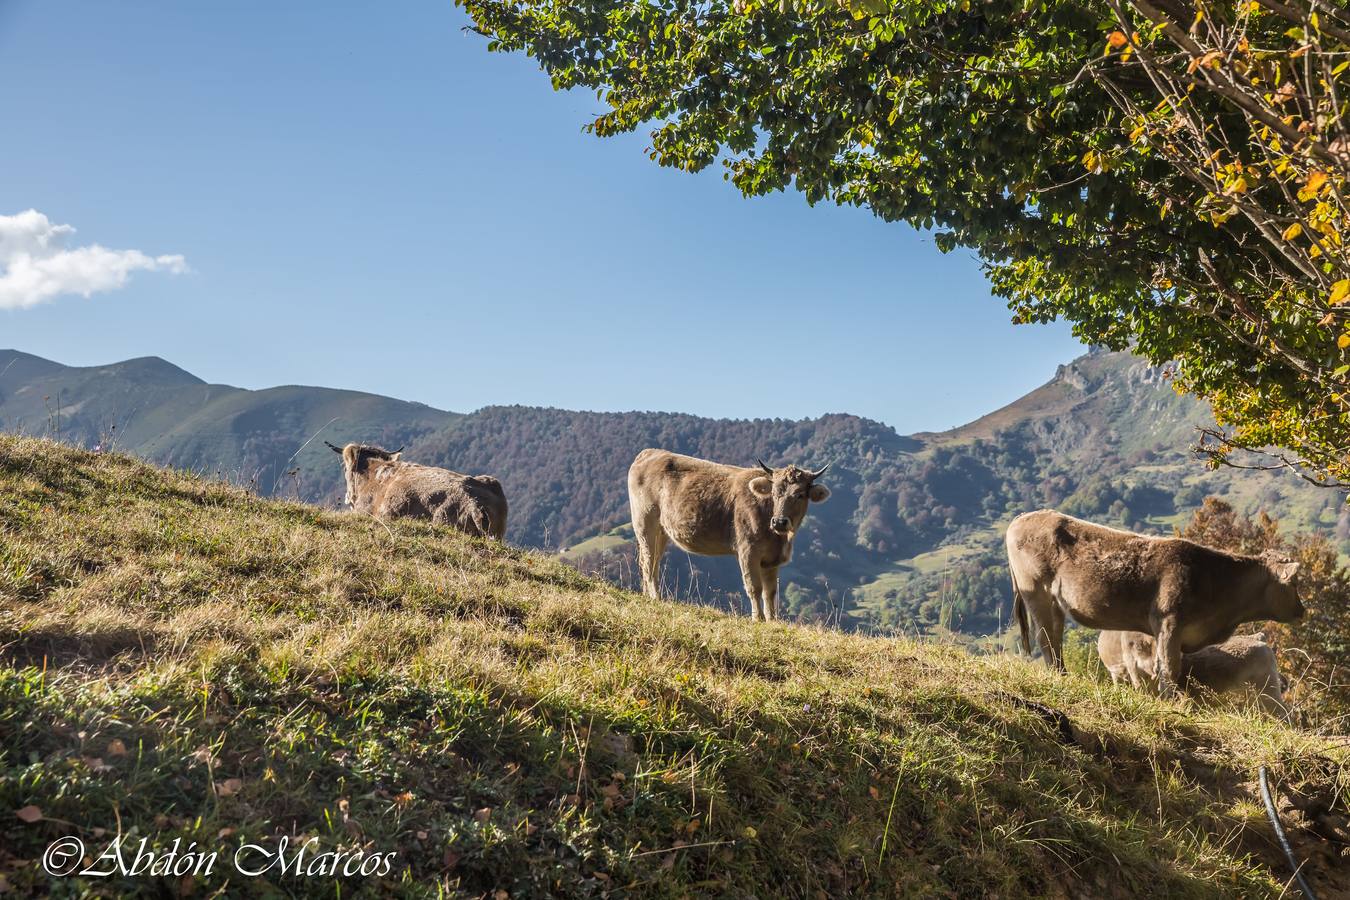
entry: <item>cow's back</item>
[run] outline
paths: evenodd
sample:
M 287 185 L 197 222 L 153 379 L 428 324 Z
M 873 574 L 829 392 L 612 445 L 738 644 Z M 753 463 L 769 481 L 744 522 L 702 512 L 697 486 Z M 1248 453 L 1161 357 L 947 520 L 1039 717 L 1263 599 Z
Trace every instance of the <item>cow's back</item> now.
M 372 495 L 372 512 L 379 517 L 425 519 L 475 535 L 502 538 L 505 532 L 507 507 L 504 493 L 498 480 L 489 476 L 469 476 L 441 468 L 399 462 L 389 466 L 377 476 Z
M 743 481 L 753 476 L 749 471 L 663 450 L 649 448 L 639 452 L 630 468 L 628 482 L 631 506 L 635 523 L 650 517 L 657 518 L 663 531 L 680 547 L 694 553 L 717 555 L 733 552 L 732 541 L 736 500 Z
M 1010 565 L 1014 580 L 1022 590 L 1048 590 L 1080 624 L 1097 628 L 1132 631 L 1151 631 L 1151 618 L 1160 579 L 1178 564 L 1170 540 L 1139 535 L 1085 521 L 1049 509 L 1021 515 L 1009 526 L 1007 538 Z

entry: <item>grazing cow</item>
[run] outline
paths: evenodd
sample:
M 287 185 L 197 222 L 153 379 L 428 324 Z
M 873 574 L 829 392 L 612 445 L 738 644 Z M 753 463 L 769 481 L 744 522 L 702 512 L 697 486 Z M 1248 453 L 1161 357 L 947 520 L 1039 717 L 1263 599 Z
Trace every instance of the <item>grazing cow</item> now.
M 1280 674 L 1274 649 L 1267 644 L 1263 632 L 1250 636 L 1236 635 L 1221 643 L 1183 654 L 1181 664 L 1181 685 L 1189 694 L 1207 690 L 1217 694 L 1239 692 L 1250 689 L 1256 692 L 1260 706 L 1271 715 L 1283 715 L 1287 712 L 1283 701 L 1284 679 Z M 1145 633 L 1107 630 L 1099 634 L 1098 651 L 1114 682 L 1127 678 L 1135 688 L 1156 689 L 1156 661 L 1153 637 Z
M 356 511 L 369 513 L 377 518 L 405 518 L 428 519 L 436 524 L 450 526 L 472 535 L 503 539 L 506 530 L 507 502 L 500 481 L 490 476 L 469 476 L 444 469 L 405 462 L 400 459 L 401 449 L 392 453 L 377 447 L 352 443 L 340 448 L 325 442 L 333 450 L 342 456 L 346 482 L 345 502 Z
M 1156 638 L 1156 668 L 1163 694 L 1171 695 L 1179 681 L 1181 655 L 1226 640 L 1241 623 L 1265 619 L 1292 621 L 1305 613 L 1297 592 L 1298 563 L 1273 555 L 1254 557 L 1223 552 L 1179 538 L 1150 537 L 1093 524 L 1049 509 L 1018 515 L 1005 534 L 1017 618 L 1025 651 L 1030 652 L 1028 611 L 1037 623 L 1038 639 L 1048 665 L 1063 671 L 1062 638 L 1065 614 L 1089 628 L 1146 632 Z
M 778 618 L 778 569 L 790 560 L 793 540 L 811 502 L 823 502 L 831 492 L 815 482 L 829 466 L 814 472 L 793 465 L 773 470 L 760 461 L 757 468 L 740 468 L 655 449 L 641 450 L 630 467 L 628 478 L 629 497 L 644 593 L 658 599 L 660 565 L 668 540 L 691 554 L 737 556 L 754 620 L 770 620 Z

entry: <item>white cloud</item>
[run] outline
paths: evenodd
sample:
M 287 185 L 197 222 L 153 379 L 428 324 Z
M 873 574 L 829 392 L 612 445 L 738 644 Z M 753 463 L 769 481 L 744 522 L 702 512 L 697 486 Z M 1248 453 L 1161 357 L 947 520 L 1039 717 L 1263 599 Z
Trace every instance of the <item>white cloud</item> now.
M 77 294 L 87 298 L 94 293 L 122 288 L 132 273 L 138 271 L 162 271 L 178 274 L 188 271 L 182 255 L 150 256 L 138 250 L 111 250 L 96 244 L 72 248 L 66 247 L 67 239 L 76 232 L 72 226 L 54 224 L 43 214 L 31 209 L 12 216 L 0 215 L 0 309 L 17 309 L 30 307 L 62 295 Z

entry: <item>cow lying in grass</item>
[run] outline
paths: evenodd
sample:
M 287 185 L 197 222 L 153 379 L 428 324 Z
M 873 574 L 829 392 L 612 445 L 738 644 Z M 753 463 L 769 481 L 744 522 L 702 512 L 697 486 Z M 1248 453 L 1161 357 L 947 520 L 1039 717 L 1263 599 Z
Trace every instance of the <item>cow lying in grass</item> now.
M 1298 563 L 1274 555 L 1255 557 L 1224 552 L 1179 538 L 1150 537 L 1097 525 L 1049 509 L 1019 515 L 1007 529 L 1006 542 L 1014 596 L 1014 610 L 1025 651 L 1030 653 L 1029 614 L 1036 624 L 1038 639 L 1047 664 L 1063 671 L 1062 638 L 1066 615 L 1090 628 L 1144 632 L 1155 637 L 1156 670 L 1162 694 L 1170 695 L 1179 683 L 1181 655 L 1228 639 L 1242 623 L 1262 620 L 1291 621 L 1305 614 L 1297 592 Z
M 1262 708 L 1271 715 L 1285 715 L 1286 709 L 1283 700 L 1285 682 L 1279 672 L 1275 652 L 1264 640 L 1264 633 L 1249 636 L 1235 636 L 1222 643 L 1183 654 L 1181 662 L 1181 684 L 1186 693 L 1197 694 L 1206 690 L 1219 694 L 1254 691 Z M 1143 632 L 1101 631 L 1098 643 L 1099 656 L 1111 675 L 1113 682 L 1128 680 L 1136 689 L 1155 690 L 1157 684 L 1154 639 Z
M 342 456 L 347 487 L 345 501 L 356 511 L 368 513 L 380 519 L 397 518 L 427 519 L 436 524 L 449 526 L 472 535 L 504 539 L 507 519 L 507 503 L 500 481 L 490 476 L 469 476 L 444 469 L 405 462 L 400 459 L 400 451 L 390 452 L 378 447 L 352 443 L 340 448 L 328 442 L 329 447 Z

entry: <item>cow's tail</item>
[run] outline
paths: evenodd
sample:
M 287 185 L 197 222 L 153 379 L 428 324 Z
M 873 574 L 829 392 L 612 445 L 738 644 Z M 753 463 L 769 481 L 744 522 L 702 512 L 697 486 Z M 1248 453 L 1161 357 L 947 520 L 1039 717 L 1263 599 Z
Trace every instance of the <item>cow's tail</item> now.
M 1031 656 L 1030 630 L 1026 605 L 1021 592 L 1017 584 L 1016 577 L 1011 577 L 1014 601 L 1013 612 L 1019 629 L 1021 645 L 1025 654 Z

